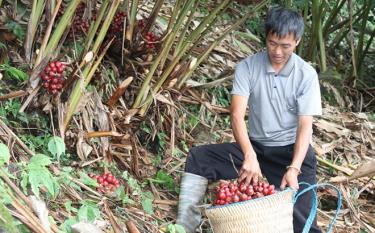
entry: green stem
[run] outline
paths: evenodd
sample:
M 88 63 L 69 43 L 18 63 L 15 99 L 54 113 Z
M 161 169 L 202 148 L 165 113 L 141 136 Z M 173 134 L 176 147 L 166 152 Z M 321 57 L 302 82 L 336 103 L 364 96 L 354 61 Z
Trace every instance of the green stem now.
M 188 13 L 192 8 L 193 4 L 195 0 L 190 0 L 186 2 L 176 21 L 176 22 L 173 27 L 171 32 L 169 32 L 167 39 L 165 51 L 166 52 L 164 56 L 162 56 L 159 66 L 160 70 L 162 70 L 166 61 L 168 57 L 169 52 L 172 47 L 176 37 L 182 25 L 183 24 Z
M 93 74 L 97 68 L 105 54 L 110 45 L 112 40 L 104 49 L 101 54 L 97 59 L 95 63 L 91 61 L 86 65 L 82 73 L 82 80 L 77 82 L 74 87 L 69 99 L 68 105 L 69 107 L 65 118 L 64 119 L 64 131 L 66 130 L 71 119 L 76 110 L 77 107 L 83 92 L 91 80 Z M 112 22 L 114 16 L 119 5 L 121 0 L 114 0 L 111 5 L 100 31 L 94 43 L 93 47 L 91 51 L 93 52 L 93 56 L 96 57 L 98 50 L 102 44 L 111 22 Z M 83 81 L 83 85 L 81 85 L 82 81 Z
M 374 40 L 375 34 L 375 30 L 373 30 L 369 40 L 368 40 L 367 44 L 365 48 L 361 54 L 360 58 L 359 56 L 358 66 L 359 68 L 361 67 L 364 60 L 364 58 L 368 52 L 368 50 L 369 50 L 373 40 Z
M 320 1 L 318 0 L 313 0 L 312 3 L 312 31 L 310 43 L 308 48 L 308 52 L 307 55 L 309 60 L 313 63 L 315 63 L 316 55 L 316 47 L 319 36 L 319 11 Z
M 340 11 L 344 5 L 346 1 L 347 0 L 342 0 L 338 3 L 340 4 L 336 4 L 333 9 L 329 15 L 328 19 L 326 20 L 324 25 L 323 28 L 323 35 L 325 39 L 328 35 L 328 29 L 331 27 L 334 20 L 337 16 Z
M 138 5 L 138 0 L 133 0 L 131 4 L 131 7 L 129 20 L 129 24 L 127 28 L 126 35 L 126 39 L 129 41 L 130 47 L 132 43 L 134 29 L 135 27 L 136 17 Z
M 229 28 L 223 32 L 221 36 L 209 47 L 207 51 L 212 51 L 223 38 L 240 25 L 244 23 L 247 18 L 248 18 L 256 12 L 260 10 L 263 6 L 265 6 L 268 1 L 269 0 L 265 0 L 260 3 L 256 6 L 255 6 L 253 10 L 249 12 Z M 152 93 L 157 93 L 164 82 L 173 70 L 176 65 L 182 56 L 183 55 L 186 51 L 184 50 L 188 47 L 188 43 L 184 43 L 182 51 L 184 51 L 185 52 L 179 54 L 171 63 L 167 69 L 160 78 L 151 92 Z M 142 116 L 150 103 L 153 97 L 152 95 L 149 95 L 147 99 L 146 99 L 140 113 Z M 200 64 L 196 64 L 201 62 L 208 56 L 209 52 L 205 53 L 199 58 L 197 62 L 193 67 L 195 67 L 195 68 Z M 189 72 L 193 72 L 192 68 Z
M 38 23 L 45 7 L 45 1 L 43 0 L 34 0 L 33 2 L 31 14 L 29 19 L 26 37 L 25 44 L 25 56 L 28 62 L 30 62 L 31 61 L 32 47 L 34 40 L 37 28 L 39 24 L 40 23 Z M 37 64 L 33 65 L 36 66 Z
M 352 73 L 351 71 L 352 76 L 350 78 L 350 83 L 352 87 L 355 87 L 356 83 L 357 75 L 357 70 L 356 53 L 354 45 L 354 39 L 353 24 L 352 9 L 353 11 L 352 1 L 350 0 L 348 2 L 349 14 L 349 18 L 350 34 L 350 38 L 349 43 L 351 48 L 352 62 Z
M 154 62 L 150 68 L 150 70 L 147 74 L 146 78 L 142 84 L 140 91 L 138 93 L 134 103 L 132 107 L 134 108 L 138 108 L 139 107 L 145 93 L 148 88 L 154 74 L 157 68 L 161 62 L 163 58 L 168 56 L 169 51 L 173 43 L 174 38 L 178 28 L 182 23 L 183 19 L 182 17 L 178 17 L 180 18 L 174 26 L 171 32 L 168 36 L 166 40 L 165 44 Z M 189 4 L 186 4 L 183 10 L 182 14 L 186 15 L 188 8 Z M 194 0 L 190 0 L 188 3 L 192 4 Z
M 173 8 L 172 14 L 170 18 L 166 32 L 167 33 L 169 33 L 175 22 L 178 15 L 179 10 L 180 10 L 183 3 L 184 2 L 180 0 L 176 0 L 175 4 Z
M 210 28 L 206 25 L 212 25 L 212 23 L 216 18 L 219 12 L 220 12 L 226 7 L 229 2 L 228 0 L 225 0 L 221 2 L 221 4 L 216 7 L 198 26 L 188 37 L 184 42 L 184 44 L 194 44 L 199 39 L 201 34 L 206 30 L 204 29 L 208 29 Z
M 75 1 L 71 1 L 57 25 L 46 47 L 45 54 L 42 55 L 45 56 L 51 53 L 56 49 L 59 42 L 61 38 L 67 27 L 72 20 L 74 13 L 81 0 L 77 0 Z
M 363 15 L 360 29 L 359 34 L 357 49 L 356 57 L 357 63 L 357 71 L 359 75 L 361 70 L 360 68 L 359 61 L 360 57 L 362 57 L 364 41 L 364 37 L 366 29 L 366 25 L 368 20 L 369 15 L 371 6 L 371 4 L 369 1 L 365 1 L 364 4 L 365 5 L 367 6 L 365 10 Z
M 199 3 L 199 1 L 196 1 L 192 9 L 194 10 L 191 11 L 184 28 L 182 32 L 180 33 L 176 47 L 174 52 L 174 56 L 180 52 L 182 44 L 185 38 L 186 33 L 187 33 L 192 20 L 195 12 L 194 9 L 195 9 L 198 7 Z
M 143 33 L 148 32 L 154 23 L 157 17 L 164 2 L 164 0 L 157 0 L 157 1 L 154 5 L 153 9 L 149 17 L 148 18 L 144 28 L 142 31 Z
M 35 65 L 37 65 L 41 62 L 43 55 L 45 49 L 49 38 L 50 38 L 50 34 L 52 30 L 52 28 L 54 24 L 56 16 L 57 16 L 58 10 L 60 8 L 62 1 L 63 0 L 59 0 L 58 3 L 57 7 L 54 9 L 53 14 L 51 17 L 51 21 L 50 21 L 45 33 L 42 43 L 40 47 L 38 56 L 36 60 Z
M 84 90 L 91 80 L 94 74 L 111 44 L 113 40 L 103 49 L 103 51 L 102 52 L 94 63 L 89 63 L 93 65 L 92 66 L 88 65 L 85 67 L 82 73 L 84 79 L 77 82 L 72 91 L 68 105 L 69 107 L 65 118 L 64 119 L 64 132 L 65 132 L 76 109 L 78 105 L 84 91 Z M 82 83 L 83 81 L 83 85 L 81 85 Z
M 112 21 L 118 7 L 121 0 L 113 0 L 106 18 L 105 19 L 100 31 L 93 45 L 92 51 L 95 56 L 97 52 L 101 45 L 104 40 Z
M 293 0 L 285 0 L 285 6 L 289 8 L 292 8 L 293 2 Z
M 320 16 L 317 23 L 318 25 L 319 46 L 320 50 L 321 70 L 323 72 L 325 72 L 327 68 L 326 60 L 326 56 L 324 40 L 323 36 L 321 20 L 321 18 Z
M 252 10 L 235 23 L 229 28 L 221 34 L 221 36 L 214 41 L 197 60 L 195 64 L 191 67 L 190 67 L 188 71 L 184 76 L 178 83 L 177 88 L 181 88 L 182 86 L 186 81 L 186 80 L 190 78 L 192 74 L 195 70 L 209 55 L 216 46 L 231 32 L 246 21 L 246 20 L 256 12 L 260 10 L 262 7 L 266 5 L 267 1 L 263 1 Z
M 349 25 L 349 18 L 348 18 L 328 28 L 326 33 L 327 35 L 331 34 L 337 30 L 342 28 L 343 27 L 348 27 Z M 359 17 L 362 13 L 364 9 L 363 8 L 363 7 L 357 11 L 353 16 L 353 23 L 355 24 L 359 21 L 360 17 Z
M 302 35 L 301 38 L 300 42 L 298 46 L 298 52 L 297 52 L 299 56 L 303 56 L 303 52 L 305 41 L 305 36 Z M 307 25 L 308 9 L 308 3 L 305 3 L 303 13 L 304 25 Z M 307 31 L 306 28 L 305 31 Z
M 90 26 L 88 34 L 85 40 L 85 47 L 82 54 L 84 55 L 85 54 L 88 52 L 91 45 L 94 39 L 95 35 L 96 34 L 104 16 L 106 11 L 107 11 L 109 3 L 109 0 L 104 0 L 102 4 L 101 5 L 98 16 L 94 24 Z

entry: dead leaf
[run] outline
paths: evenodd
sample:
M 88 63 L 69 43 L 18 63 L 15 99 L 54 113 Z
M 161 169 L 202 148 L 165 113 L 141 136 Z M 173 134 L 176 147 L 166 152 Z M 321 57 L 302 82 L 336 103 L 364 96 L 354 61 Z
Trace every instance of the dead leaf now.
M 316 126 L 321 129 L 326 131 L 327 132 L 332 132 L 339 136 L 342 136 L 347 137 L 350 133 L 351 132 L 350 130 L 345 128 L 342 126 L 332 122 L 328 122 L 328 121 L 322 119 L 318 119 L 318 122 L 315 123 L 315 127 Z
M 351 180 L 359 178 L 366 176 L 370 177 L 374 175 L 375 175 L 375 160 L 360 165 L 353 173 L 349 178 L 349 180 Z
M 71 226 L 73 232 L 76 233 L 88 233 L 86 232 L 95 233 L 105 233 L 95 225 L 91 223 L 81 222 L 80 222 Z

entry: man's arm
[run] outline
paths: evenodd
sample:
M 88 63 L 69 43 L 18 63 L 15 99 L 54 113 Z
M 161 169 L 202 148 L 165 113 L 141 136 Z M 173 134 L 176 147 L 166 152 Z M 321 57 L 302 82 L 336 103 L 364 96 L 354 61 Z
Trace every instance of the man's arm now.
M 301 167 L 306 155 L 310 142 L 311 133 L 312 129 L 313 116 L 298 116 L 298 125 L 295 146 L 294 144 L 293 158 L 289 168 L 285 174 L 282 180 L 280 188 L 283 190 L 287 186 L 297 189 L 299 188 L 298 184 L 298 180 L 297 178 L 299 174 Z
M 251 144 L 250 140 L 248 136 L 247 128 L 245 120 L 246 109 L 248 101 L 248 98 L 243 96 L 237 95 L 233 95 L 231 103 L 231 120 L 233 133 L 237 143 L 239 144 L 244 155 L 244 159 L 243 164 L 239 172 L 239 181 L 244 180 L 247 184 L 251 182 L 257 183 L 258 179 L 261 175 L 261 171 L 257 159 L 256 154 Z

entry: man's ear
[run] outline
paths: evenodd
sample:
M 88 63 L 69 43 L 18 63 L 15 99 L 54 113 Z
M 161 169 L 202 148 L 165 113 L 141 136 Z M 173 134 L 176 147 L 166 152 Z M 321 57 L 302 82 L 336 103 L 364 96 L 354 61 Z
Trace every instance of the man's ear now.
M 301 40 L 302 39 L 298 39 L 296 42 L 296 46 L 298 46 Z

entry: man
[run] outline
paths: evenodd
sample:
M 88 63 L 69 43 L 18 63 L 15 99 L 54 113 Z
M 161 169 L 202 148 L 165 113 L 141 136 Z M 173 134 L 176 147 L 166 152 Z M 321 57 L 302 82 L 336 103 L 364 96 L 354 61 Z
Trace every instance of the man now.
M 320 89 L 316 70 L 294 53 L 303 33 L 303 18 L 297 13 L 288 9 L 279 7 L 271 9 L 268 13 L 265 22 L 266 40 L 267 50 L 243 59 L 237 66 L 233 85 L 231 105 L 231 119 L 233 132 L 236 142 L 195 147 L 190 150 L 182 178 L 177 223 L 185 227 L 188 233 L 194 232 L 199 225 L 201 218 L 200 211 L 196 206 L 205 194 L 208 181 L 238 178 L 239 182 L 257 183 L 264 173 L 268 181 L 281 189 L 287 186 L 301 190 L 298 183 L 303 181 L 312 184 L 316 184 L 316 158 L 311 143 L 313 115 L 321 115 L 322 110 L 321 106 Z M 295 204 L 293 217 L 294 232 L 301 233 L 311 208 L 311 194 L 304 194 Z M 248 131 L 244 120 L 247 106 L 249 107 Z M 316 218 L 310 232 L 321 232 L 316 223 Z M 239 175 L 234 168 L 233 164 L 239 169 Z

